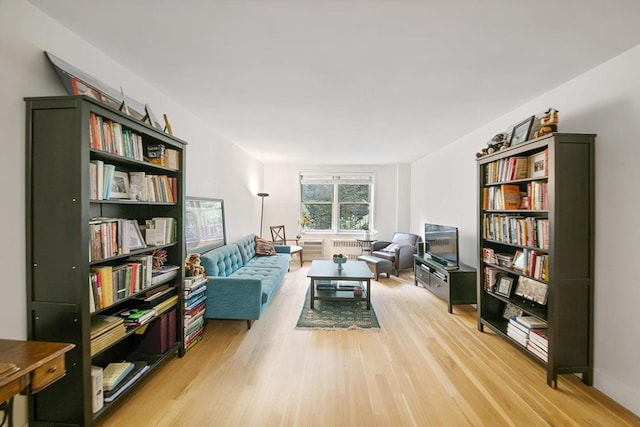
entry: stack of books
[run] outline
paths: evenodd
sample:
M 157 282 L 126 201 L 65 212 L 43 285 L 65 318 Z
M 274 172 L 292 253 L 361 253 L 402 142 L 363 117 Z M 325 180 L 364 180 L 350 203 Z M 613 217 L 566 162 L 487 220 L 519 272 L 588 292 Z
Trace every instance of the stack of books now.
M 131 364 L 131 367 L 123 377 L 119 379 L 117 383 L 109 390 L 104 389 L 104 402 L 109 403 L 113 401 L 122 393 L 135 383 L 145 371 L 149 370 L 149 365 L 143 361 L 125 362 Z
M 319 291 L 333 291 L 337 290 L 337 281 L 327 280 L 318 280 L 314 283 L 316 284 L 316 289 Z
M 204 330 L 204 320 L 206 293 L 206 286 L 207 280 L 204 274 L 192 277 L 186 277 L 184 281 L 184 303 L 185 307 L 184 328 L 184 344 L 185 352 L 189 350 L 199 342 L 202 338 Z
M 547 329 L 547 322 L 544 321 L 533 316 L 517 316 L 509 319 L 507 329 L 507 335 L 526 348 L 530 338 L 530 334 L 532 330 Z
M 527 349 L 533 353 L 545 362 L 548 362 L 548 344 L 547 329 L 532 329 L 529 335 L 529 340 L 527 344 Z
M 127 327 L 136 327 L 144 325 L 156 316 L 156 310 L 152 308 L 145 309 L 133 309 L 125 310 L 119 314 L 124 318 L 124 325 Z
M 122 317 L 106 315 L 96 315 L 91 318 L 91 330 L 90 334 L 91 344 L 91 355 L 94 356 L 94 355 L 118 341 L 126 335 L 126 329 L 124 324 L 124 320 Z

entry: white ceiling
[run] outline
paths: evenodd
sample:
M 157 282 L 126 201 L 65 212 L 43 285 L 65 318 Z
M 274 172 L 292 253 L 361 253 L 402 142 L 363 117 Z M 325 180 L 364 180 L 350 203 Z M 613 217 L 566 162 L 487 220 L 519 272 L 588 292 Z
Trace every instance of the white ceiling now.
M 265 163 L 374 164 L 409 162 L 429 153 L 597 65 L 640 44 L 640 2 L 636 0 L 422 0 L 291 0 L 287 1 L 243 0 L 28 0 L 35 5 L 214 127 L 218 132 Z M 117 88 L 118 82 L 104 82 Z

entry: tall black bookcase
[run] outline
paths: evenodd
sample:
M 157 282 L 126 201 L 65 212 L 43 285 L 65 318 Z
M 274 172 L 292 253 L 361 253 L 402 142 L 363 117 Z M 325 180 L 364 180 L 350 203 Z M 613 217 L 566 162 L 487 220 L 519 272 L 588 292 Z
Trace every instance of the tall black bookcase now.
M 595 134 L 554 133 L 478 158 L 479 207 L 478 240 L 479 269 L 478 274 L 478 329 L 482 332 L 485 326 L 546 367 L 548 386 L 557 387 L 557 374 L 578 373 L 585 384 L 592 385 L 593 372 L 594 240 L 594 200 Z M 517 331 L 509 331 L 510 318 L 518 315 L 547 321 L 546 353 L 529 340 L 518 338 Z M 518 173 L 518 163 L 523 166 Z
M 140 381 L 168 358 L 183 354 L 182 330 L 183 326 L 182 279 L 185 255 L 183 218 L 184 212 L 185 143 L 180 140 L 94 99 L 82 96 L 26 98 L 26 238 L 28 339 L 74 343 L 75 347 L 67 356 L 67 375 L 57 383 L 30 398 L 29 416 L 31 425 L 90 425 L 128 394 L 134 392 Z M 171 346 L 158 354 L 140 352 L 141 328 L 129 327 L 124 335 L 110 342 L 99 350 L 91 349 L 91 326 L 97 315 L 115 315 L 138 304 L 142 295 L 165 283 L 145 284 L 145 290 L 131 290 L 125 297 L 94 311 L 90 306 L 91 297 L 90 272 L 97 267 L 122 265 L 133 255 L 148 254 L 151 249 L 165 249 L 168 264 L 179 266 L 178 273 L 166 280 L 179 299 L 175 305 L 176 315 L 168 318 L 173 324 L 165 325 Z M 171 218 L 175 220 L 173 242 L 146 248 L 120 250 L 103 257 L 95 257 L 91 247 L 90 219 L 98 217 L 132 220 L 143 226 L 150 218 Z M 172 182 L 173 194 L 168 198 L 155 198 L 160 201 L 117 199 L 99 200 L 92 191 L 94 174 L 90 170 L 90 163 L 99 161 L 114 166 L 119 173 L 143 172 L 147 175 L 166 177 L 165 182 Z M 132 357 L 144 361 L 150 366 L 131 387 L 94 414 L 92 406 L 92 364 L 103 367 L 112 362 L 119 362 Z M 135 157 L 131 151 L 114 153 L 95 146 L 97 119 L 107 126 L 99 132 L 123 131 L 117 137 L 134 138 L 137 144 Z M 163 146 L 174 151 L 173 167 L 151 163 L 140 156 L 140 149 L 146 154 L 148 146 Z M 159 316 L 147 324 L 148 329 L 160 320 Z

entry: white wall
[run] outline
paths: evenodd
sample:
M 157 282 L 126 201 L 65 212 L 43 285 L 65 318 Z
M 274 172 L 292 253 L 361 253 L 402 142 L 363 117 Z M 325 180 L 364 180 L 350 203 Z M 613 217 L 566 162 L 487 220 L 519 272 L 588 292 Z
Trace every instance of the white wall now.
M 263 237 L 269 237 L 269 225 L 284 224 L 289 239 L 294 238 L 298 231 L 299 210 L 300 198 L 298 182 L 299 171 L 356 172 L 366 172 L 373 173 L 375 177 L 374 192 L 375 207 L 373 228 L 378 231 L 375 237 L 380 240 L 389 240 L 395 231 L 411 232 L 409 223 L 410 217 L 409 207 L 410 181 L 410 165 L 404 164 L 365 166 L 325 166 L 266 164 L 264 168 L 264 191 L 271 195 L 265 199 Z M 331 239 L 337 236 L 307 232 L 304 237 Z M 347 238 L 353 238 L 362 236 L 353 234 L 340 236 Z M 332 252 L 325 243 L 325 257 Z
M 455 225 L 461 228 L 461 258 L 466 264 L 478 265 L 475 247 L 477 241 L 476 192 L 476 168 L 475 155 L 491 137 L 532 114 L 554 107 L 560 111 L 559 131 L 563 132 L 596 133 L 596 223 L 594 386 L 634 412 L 640 414 L 640 350 L 637 340 L 640 335 L 640 323 L 636 319 L 640 288 L 636 264 L 640 258 L 640 229 L 637 218 L 640 205 L 640 169 L 638 165 L 640 158 L 640 86 L 637 81 L 640 70 L 640 45 L 462 138 L 413 164 L 411 178 L 413 182 L 411 228 L 417 228 L 427 220 Z M 429 198 L 416 183 L 444 182 L 448 185 L 429 188 Z
M 188 195 L 224 198 L 226 212 L 228 236 L 232 239 L 257 231 L 253 225 L 259 223 L 259 205 L 254 194 L 262 185 L 263 168 L 262 164 L 213 132 L 210 128 L 135 75 L 24 1 L 20 0 L 0 0 L 0 120 L 1 136 L 0 179 L 4 184 L 0 188 L 2 236 L 3 243 L 0 248 L 5 280 L 0 281 L 0 338 L 25 339 L 27 335 L 26 327 L 25 214 L 25 114 L 24 96 L 66 95 L 43 52 L 48 51 L 113 87 L 123 86 L 131 97 L 141 102 L 148 102 L 157 114 L 167 113 L 176 136 L 188 142 L 187 151 L 188 172 L 186 186 Z M 23 400 L 17 401 L 16 425 L 21 425 L 26 417 Z

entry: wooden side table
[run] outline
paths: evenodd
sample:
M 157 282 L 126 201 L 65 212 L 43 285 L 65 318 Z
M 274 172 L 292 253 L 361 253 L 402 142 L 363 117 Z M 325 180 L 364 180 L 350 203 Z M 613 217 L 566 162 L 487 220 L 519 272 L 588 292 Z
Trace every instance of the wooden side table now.
M 37 393 L 66 375 L 64 354 L 74 348 L 74 344 L 33 341 L 25 341 L 0 339 L 0 402 L 4 402 L 0 406 L 0 410 L 4 412 L 1 425 L 8 421 L 10 427 L 14 424 L 12 413 L 14 396 L 20 393 Z

